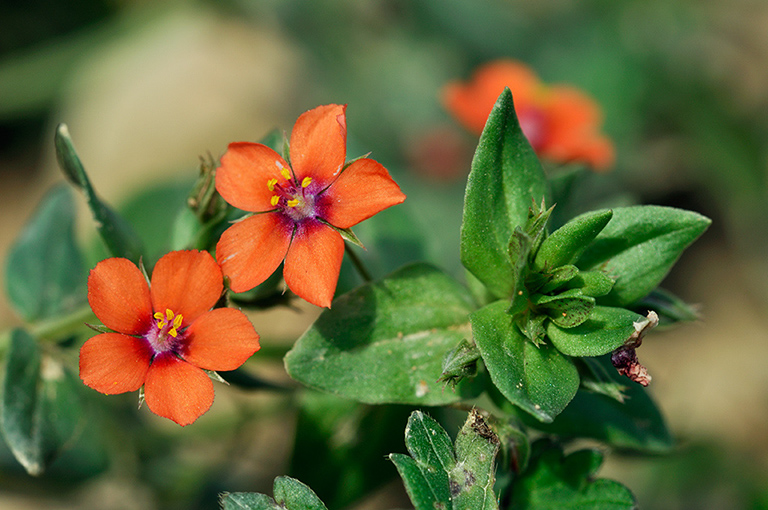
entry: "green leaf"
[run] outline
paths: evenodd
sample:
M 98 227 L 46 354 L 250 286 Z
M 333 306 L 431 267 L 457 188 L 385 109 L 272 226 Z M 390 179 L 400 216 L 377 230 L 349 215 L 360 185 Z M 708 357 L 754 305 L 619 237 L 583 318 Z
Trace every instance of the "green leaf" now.
M 476 395 L 481 391 L 482 381 L 465 379 L 456 386 L 456 392 L 447 391 L 437 382 L 441 375 L 443 358 L 462 340 L 470 337 L 468 315 L 474 305 L 466 289 L 449 276 L 426 264 L 415 264 L 403 268 L 380 281 L 364 285 L 338 298 L 330 309 L 325 310 L 285 357 L 286 369 L 291 377 L 308 386 L 366 403 L 404 403 L 428 405 L 443 405 Z
M 577 267 L 572 265 L 564 265 L 555 268 L 547 272 L 548 281 L 537 291 L 543 294 L 549 293 L 554 291 L 568 283 L 578 275 L 579 271 Z
M 493 491 L 494 477 L 494 460 L 499 448 L 499 439 L 477 412 L 473 410 L 457 436 L 455 452 L 447 433 L 435 420 L 419 411 L 413 412 L 409 418 L 405 436 L 406 447 L 411 456 L 391 454 L 389 458 L 395 465 L 404 483 L 407 492 L 416 510 L 453 509 L 493 510 L 498 508 L 496 495 Z
M 500 441 L 496 434 L 491 430 L 477 411 L 473 410 L 457 436 L 455 444 L 456 458 L 457 462 L 454 468 L 449 472 L 449 480 L 452 499 L 452 508 L 457 509 L 490 510 L 498 509 L 497 497 L 494 491 L 495 476 L 494 469 L 494 460 L 499 449 Z
M 588 246 L 609 222 L 613 214 L 612 210 L 604 210 L 586 213 L 573 219 L 558 229 L 544 240 L 534 260 L 534 267 L 539 269 L 546 268 L 554 268 L 575 262 Z
M 512 496 L 510 510 L 632 510 L 636 508 L 634 496 L 626 487 L 612 480 L 593 478 L 602 461 L 602 455 L 595 450 L 580 450 L 565 456 L 559 447 L 549 446 L 532 461 L 528 471 L 520 478 L 516 480 L 512 488 Z M 536 447 L 542 450 L 541 441 Z
M 16 458 L 32 476 L 40 475 L 73 438 L 80 428 L 82 411 L 77 390 L 79 385 L 72 375 L 59 363 L 47 357 L 42 357 L 36 341 L 25 330 L 17 329 L 12 332 L 5 372 L 2 399 L 3 406 L 2 431 L 8 445 Z
M 259 493 L 225 493 L 221 495 L 220 503 L 222 510 L 328 510 L 325 505 L 309 487 L 297 480 L 286 476 L 275 478 L 274 485 L 274 499 Z
M 598 356 L 609 353 L 621 346 L 636 330 L 633 323 L 646 320 L 643 316 L 622 308 L 595 306 L 591 313 L 586 321 L 575 327 L 564 328 L 552 322 L 547 325 L 547 336 L 559 351 L 569 356 Z
M 514 109 L 512 95 L 509 89 L 505 89 L 498 99 L 489 117 L 473 159 L 466 189 L 461 237 L 461 259 L 464 266 L 476 276 L 496 297 L 510 297 L 514 291 L 516 284 L 508 251 L 510 240 L 516 227 L 525 225 L 528 217 L 528 211 L 532 204 L 541 202 L 546 192 L 546 180 L 539 161 L 521 130 Z
M 582 294 L 594 297 L 600 297 L 609 293 L 613 287 L 615 281 L 600 271 L 581 271 L 564 285 L 564 289 L 579 289 Z
M 538 296 L 532 301 L 537 307 L 537 311 L 547 314 L 553 323 L 563 328 L 572 328 L 581 324 L 587 320 L 595 306 L 595 300 L 590 296 L 585 296 L 581 295 L 581 291 L 577 289 L 572 289 L 556 295 L 548 296 Z
M 613 218 L 577 261 L 577 266 L 583 270 L 600 270 L 617 281 L 612 291 L 600 300 L 602 304 L 614 306 L 627 306 L 646 296 L 663 280 L 684 249 L 696 240 L 710 226 L 711 220 L 697 213 L 668 207 L 654 206 L 635 206 L 614 209 Z
M 297 480 L 286 476 L 276 477 L 274 484 L 274 493 L 275 501 L 283 508 L 290 510 L 327 510 L 327 508 L 311 489 L 304 484 Z
M 451 497 L 448 474 L 456 465 L 453 449 L 450 439 L 445 431 L 435 420 L 419 411 L 414 411 L 409 418 L 405 433 L 405 445 L 411 457 L 400 454 L 392 454 L 388 457 L 395 465 L 404 483 L 407 492 L 416 510 L 449 509 Z
M 67 126 L 60 123 L 57 127 L 54 139 L 58 163 L 68 180 L 83 192 L 95 222 L 98 233 L 104 242 L 111 256 L 127 258 L 135 263 L 139 262 L 143 252 L 141 240 L 136 234 L 131 225 L 98 197 L 91 183 L 71 140 Z
M 666 426 L 663 416 L 645 388 L 637 384 L 629 382 L 617 373 L 610 361 L 609 355 L 596 359 L 610 383 L 622 386 L 623 403 L 609 396 L 582 389 L 577 394 L 569 405 L 552 423 L 546 424 L 537 423 L 525 416 L 522 418 L 532 426 L 547 433 L 556 434 L 565 438 L 588 438 L 601 441 L 615 448 L 628 449 L 660 454 L 669 452 L 673 445 L 673 440 Z
M 82 256 L 75 242 L 74 232 L 75 214 L 73 201 L 69 190 L 63 185 L 54 188 L 45 196 L 37 210 L 9 251 L 5 269 L 6 287 L 10 302 L 17 312 L 27 321 L 31 322 L 67 313 L 85 302 L 87 276 Z
M 222 493 L 220 500 L 220 505 L 223 510 L 286 510 L 279 506 L 272 498 L 264 494 L 254 493 L 237 492 L 235 493 Z
M 547 345 L 536 346 L 522 334 L 506 312 L 508 301 L 502 300 L 491 304 L 471 314 L 470 319 L 475 342 L 481 352 L 487 370 L 494 384 L 507 399 L 544 422 L 550 422 L 566 407 L 577 391 L 579 384 L 579 377 L 576 369 L 572 362 L 551 346 Z

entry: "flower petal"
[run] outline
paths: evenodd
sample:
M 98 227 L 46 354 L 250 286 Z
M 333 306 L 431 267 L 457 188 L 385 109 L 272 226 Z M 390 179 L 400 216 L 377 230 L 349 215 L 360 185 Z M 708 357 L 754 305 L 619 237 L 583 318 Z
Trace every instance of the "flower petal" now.
M 287 285 L 295 294 L 309 302 L 318 306 L 330 308 L 338 279 L 344 252 L 344 242 L 340 234 L 331 228 L 319 222 L 306 221 L 297 230 L 286 256 L 283 273 Z
M 403 202 L 405 198 L 398 185 L 393 181 L 388 172 L 382 165 L 371 159 L 358 159 L 344 170 L 340 176 L 322 196 L 321 202 L 324 210 L 323 218 L 331 224 L 340 228 L 348 228 L 393 205 Z
M 190 326 L 186 333 L 189 341 L 182 355 L 186 361 L 198 367 L 210 370 L 235 370 L 260 348 L 259 341 L 259 336 L 245 314 L 238 310 L 230 308 L 218 308 L 202 315 Z
M 221 270 L 215 260 L 209 253 L 204 251 L 189 250 L 171 252 L 163 256 L 155 265 L 151 280 L 151 294 L 154 310 L 164 313 L 166 309 L 170 309 L 177 315 L 181 314 L 183 318 L 182 327 L 190 324 L 199 316 L 213 307 L 220 297 L 223 289 L 223 278 Z
M 505 87 L 509 87 L 513 95 L 516 110 L 527 107 L 533 99 L 539 83 L 538 78 L 530 68 L 519 62 L 512 60 L 503 59 L 491 62 L 479 68 L 473 75 L 470 82 L 465 84 L 457 82 L 450 83 L 445 86 L 442 93 L 442 100 L 445 107 L 450 112 L 471 131 L 477 134 L 481 133 L 494 104 Z
M 343 167 L 346 157 L 346 105 L 331 104 L 317 107 L 302 114 L 295 123 L 290 140 L 290 148 L 291 164 L 300 183 L 304 177 L 311 177 L 325 185 L 330 184 Z
M 122 333 L 132 335 L 145 333 L 152 325 L 152 309 L 149 287 L 141 270 L 129 260 L 122 258 L 110 258 L 101 261 L 90 272 L 88 280 L 88 301 L 93 311 L 106 327 Z
M 153 354 L 152 350 L 145 340 L 117 333 L 103 333 L 86 341 L 81 348 L 79 361 L 80 377 L 86 385 L 104 394 L 118 394 L 137 390 L 143 385 Z
M 240 209 L 253 212 L 261 212 L 274 209 L 270 202 L 271 197 L 275 194 L 268 187 L 268 181 L 273 178 L 282 179 L 280 172 L 281 168 L 287 168 L 288 164 L 278 153 L 265 145 L 246 142 L 229 143 L 228 149 L 221 159 L 221 164 L 216 173 L 216 189 L 228 203 Z
M 235 292 L 243 292 L 251 289 L 263 282 L 274 272 L 283 260 L 288 249 L 293 228 L 292 223 L 286 220 L 280 213 L 266 213 L 252 216 L 234 224 L 223 233 L 217 245 L 216 252 L 217 259 L 225 276 L 230 277 L 230 288 Z
M 178 358 L 169 352 L 157 356 L 153 362 L 147 374 L 145 385 L 145 400 L 150 410 L 157 415 L 167 418 L 182 426 L 191 424 L 211 407 L 214 399 L 214 391 L 212 382 L 204 371 Z

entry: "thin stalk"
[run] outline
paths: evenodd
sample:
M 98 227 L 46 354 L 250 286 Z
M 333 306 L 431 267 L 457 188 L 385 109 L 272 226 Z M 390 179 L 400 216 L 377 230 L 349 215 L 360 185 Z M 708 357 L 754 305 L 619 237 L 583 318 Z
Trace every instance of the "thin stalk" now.
M 67 315 L 53 318 L 42 321 L 29 328 L 30 333 L 36 338 L 44 340 L 59 340 L 77 332 L 84 327 L 84 323 L 98 320 L 90 307 L 86 305 L 78 309 Z
M 369 272 L 360 259 L 354 252 L 349 245 L 345 243 L 345 249 L 346 253 L 353 264 L 358 273 L 365 283 L 370 283 L 373 279 Z

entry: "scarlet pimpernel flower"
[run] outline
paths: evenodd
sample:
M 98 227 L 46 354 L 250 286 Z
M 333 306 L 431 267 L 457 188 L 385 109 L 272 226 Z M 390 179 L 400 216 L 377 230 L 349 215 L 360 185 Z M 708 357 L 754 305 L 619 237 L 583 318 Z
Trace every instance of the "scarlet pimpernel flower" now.
M 183 426 L 192 423 L 211 407 L 214 397 L 213 383 L 205 370 L 235 370 L 259 349 L 259 336 L 248 319 L 241 311 L 230 308 L 211 309 L 220 298 L 223 288 L 223 275 L 215 260 L 208 252 L 178 251 L 166 254 L 156 263 L 149 286 L 141 270 L 126 258 L 112 258 L 100 261 L 90 273 L 88 280 L 88 301 L 95 314 L 110 331 L 87 340 L 80 350 L 80 377 L 87 386 L 106 394 L 117 394 L 134 391 L 144 387 L 144 398 L 150 410 Z
M 216 257 L 234 292 L 246 291 L 265 281 L 284 260 L 283 275 L 287 286 L 298 296 L 318 306 L 330 307 L 338 279 L 344 252 L 344 241 L 338 230 L 347 229 L 383 210 L 404 200 L 405 196 L 382 165 L 370 158 L 359 158 L 346 165 L 346 106 L 331 104 L 317 107 L 304 113 L 297 119 L 290 137 L 290 164 L 274 150 L 262 144 L 245 142 L 230 143 L 216 174 L 216 188 L 226 201 L 237 208 L 256 213 L 234 224 L 223 233 L 216 247 Z
M 549 85 L 542 83 L 531 69 L 518 61 L 504 59 L 491 62 L 477 69 L 469 83 L 451 82 L 445 86 L 442 95 L 444 105 L 467 129 L 479 135 L 482 131 L 487 118 L 495 102 L 505 87 L 509 87 L 512 93 L 516 112 L 523 132 L 533 148 L 540 157 L 558 163 L 582 162 L 597 171 L 608 170 L 614 161 L 614 150 L 612 142 L 600 133 L 602 118 L 600 108 L 594 100 L 575 87 L 564 85 Z

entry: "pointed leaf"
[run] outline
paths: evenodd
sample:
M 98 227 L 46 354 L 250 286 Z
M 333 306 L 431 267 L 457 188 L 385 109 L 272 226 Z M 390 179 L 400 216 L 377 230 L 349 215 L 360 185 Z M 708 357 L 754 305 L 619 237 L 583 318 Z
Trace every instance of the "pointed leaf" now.
M 489 117 L 476 151 L 467 184 L 461 233 L 461 261 L 496 297 L 510 297 L 516 285 L 507 249 L 516 226 L 524 227 L 532 201 L 540 203 L 546 192 L 546 180 L 539 161 L 521 130 L 514 109 L 511 92 L 507 88 L 498 99 Z
M 477 411 L 473 409 L 464 425 L 457 436 L 455 446 L 457 463 L 449 474 L 453 509 L 494 510 L 499 509 L 496 495 L 493 489 L 495 481 L 494 461 L 500 445 L 499 439 L 486 423 Z
M 441 376 L 443 359 L 460 341 L 469 337 L 468 315 L 474 306 L 466 288 L 440 271 L 423 263 L 406 267 L 377 282 L 364 285 L 338 298 L 296 343 L 284 360 L 290 377 L 308 386 L 366 403 L 405 403 L 429 405 L 443 405 L 476 395 L 481 391 L 482 381 L 465 379 L 456 386 L 456 391 L 444 391 L 438 380 Z
M 595 306 L 591 313 L 586 321 L 575 327 L 566 328 L 554 323 L 549 323 L 547 327 L 547 336 L 559 351 L 569 356 L 598 356 L 609 353 L 621 346 L 636 331 L 634 323 L 645 321 L 645 317 L 625 309 L 605 306 Z
M 6 287 L 10 302 L 21 316 L 29 322 L 64 314 L 77 308 L 85 302 L 87 275 L 82 256 L 76 244 L 74 234 L 75 211 L 70 191 L 63 185 L 54 188 L 44 197 L 38 209 L 8 253 L 5 271 Z
M 237 492 L 235 493 L 222 493 L 220 500 L 220 505 L 223 510 L 286 510 L 279 506 L 272 498 L 264 494 L 256 493 Z
M 409 418 L 405 433 L 405 443 L 411 457 L 399 454 L 390 454 L 391 459 L 403 479 L 406 489 L 416 510 L 432 510 L 436 508 L 451 509 L 451 495 L 448 474 L 457 464 L 450 439 L 444 429 L 432 418 L 419 411 L 414 411 Z
M 286 476 L 275 478 L 274 485 L 274 500 L 266 495 L 258 493 L 225 493 L 221 495 L 220 502 L 222 510 L 328 510 L 324 504 L 309 487 L 297 480 Z
M 54 141 L 59 165 L 67 178 L 83 192 L 94 219 L 96 227 L 110 254 L 116 257 L 125 257 L 137 264 L 143 253 L 141 241 L 134 231 L 131 225 L 98 197 L 77 154 L 65 124 L 59 124 L 56 130 Z
M 503 300 L 491 304 L 471 314 L 472 331 L 476 344 L 480 350 L 488 372 L 496 386 L 507 399 L 544 422 L 550 422 L 566 407 L 577 391 L 579 384 L 579 377 L 576 369 L 572 362 L 551 346 L 547 345 L 536 346 L 522 334 L 506 312 L 508 303 Z
M 16 458 L 31 475 L 40 475 L 80 429 L 81 407 L 77 391 L 78 385 L 71 374 L 55 361 L 42 357 L 36 341 L 22 329 L 12 331 L 5 372 L 2 399 L 3 406 L 2 431 L 8 445 Z
M 581 271 L 565 284 L 563 288 L 570 289 L 579 289 L 583 295 L 595 297 L 600 297 L 609 293 L 613 287 L 615 281 L 600 271 Z
M 404 482 L 406 489 L 416 510 L 455 509 L 492 510 L 498 509 L 497 499 L 493 490 L 494 480 L 494 460 L 499 448 L 500 440 L 474 409 L 457 436 L 455 452 L 447 433 L 436 421 L 419 411 L 412 412 L 406 430 L 406 445 L 411 457 L 399 454 L 389 455 Z
M 709 227 L 711 220 L 697 213 L 668 207 L 654 206 L 637 206 L 613 209 L 613 218 L 576 262 L 581 270 L 601 270 L 616 281 L 612 291 L 601 299 L 602 304 L 617 306 L 627 306 L 646 296 L 663 280 L 682 252 Z
M 575 262 L 588 246 L 609 222 L 613 214 L 612 210 L 603 210 L 586 213 L 573 219 L 558 229 L 544 240 L 534 260 L 534 267 L 539 268 L 554 268 Z
M 274 497 L 279 506 L 288 510 L 328 510 L 325 505 L 308 486 L 297 480 L 286 476 L 276 477 L 274 484 Z

